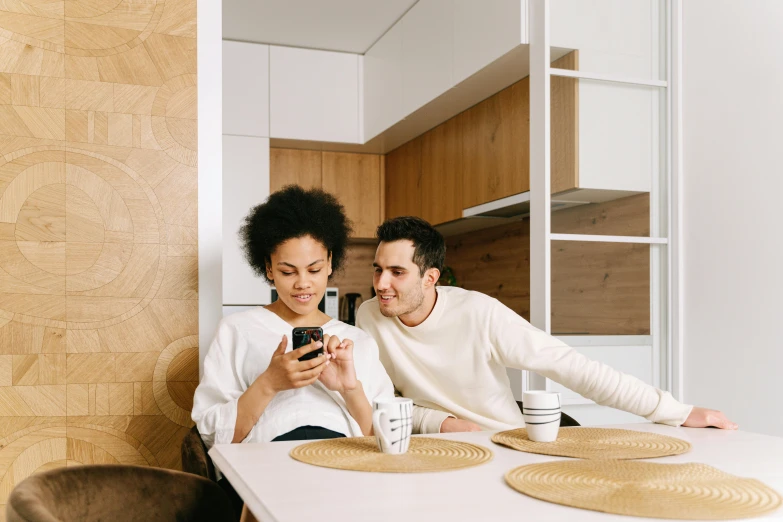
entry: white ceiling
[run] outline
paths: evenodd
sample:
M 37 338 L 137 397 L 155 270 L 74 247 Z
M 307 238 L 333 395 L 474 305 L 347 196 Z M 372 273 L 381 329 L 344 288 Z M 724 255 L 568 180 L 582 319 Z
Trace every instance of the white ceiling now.
M 364 54 L 417 0 L 223 0 L 223 38 L 227 39 Z

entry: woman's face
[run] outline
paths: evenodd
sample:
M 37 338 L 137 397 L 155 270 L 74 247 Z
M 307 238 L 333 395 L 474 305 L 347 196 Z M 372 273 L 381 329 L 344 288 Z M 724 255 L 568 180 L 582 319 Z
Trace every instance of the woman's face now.
M 290 239 L 279 245 L 271 255 L 271 265 L 267 267 L 267 275 L 274 283 L 280 300 L 290 309 L 294 312 L 301 315 L 307 315 L 317 310 L 318 305 L 325 292 L 329 276 L 332 272 L 330 257 L 325 245 L 309 236 L 304 236 L 297 238 Z

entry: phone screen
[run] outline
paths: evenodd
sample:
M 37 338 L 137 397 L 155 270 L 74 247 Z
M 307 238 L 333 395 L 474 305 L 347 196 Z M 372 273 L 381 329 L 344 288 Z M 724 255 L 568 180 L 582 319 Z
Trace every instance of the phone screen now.
M 293 350 L 307 345 L 312 341 L 323 341 L 323 332 L 321 327 L 298 327 L 293 329 L 292 336 Z M 324 352 L 323 347 L 320 348 L 306 354 L 298 359 L 302 361 L 308 360 L 316 357 Z

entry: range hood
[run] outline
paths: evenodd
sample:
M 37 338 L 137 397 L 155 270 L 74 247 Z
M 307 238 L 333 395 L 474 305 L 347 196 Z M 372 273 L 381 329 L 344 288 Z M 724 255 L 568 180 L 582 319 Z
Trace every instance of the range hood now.
M 530 215 L 530 192 L 528 191 L 464 209 L 462 213 L 462 218 L 435 226 L 444 236 L 450 236 L 519 221 Z M 566 194 L 559 194 L 557 197 L 553 196 L 551 202 L 551 209 L 554 211 L 588 203 L 588 201 L 577 201 L 569 200 Z

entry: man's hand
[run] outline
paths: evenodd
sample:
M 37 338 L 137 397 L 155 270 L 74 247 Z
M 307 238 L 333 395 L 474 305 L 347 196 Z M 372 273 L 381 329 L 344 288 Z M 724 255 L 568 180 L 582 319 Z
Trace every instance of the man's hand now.
M 698 407 L 694 407 L 686 420 L 682 426 L 687 427 L 699 428 L 712 427 L 723 429 L 736 430 L 739 425 L 728 420 L 722 412 Z
M 474 423 L 463 419 L 459 419 L 451 417 L 447 417 L 442 423 L 440 429 L 440 433 L 470 432 L 481 431 L 481 427 Z

